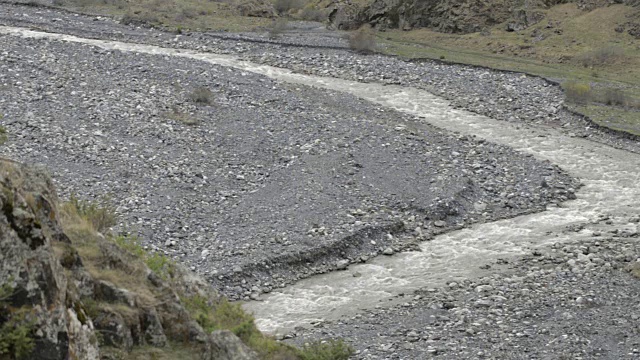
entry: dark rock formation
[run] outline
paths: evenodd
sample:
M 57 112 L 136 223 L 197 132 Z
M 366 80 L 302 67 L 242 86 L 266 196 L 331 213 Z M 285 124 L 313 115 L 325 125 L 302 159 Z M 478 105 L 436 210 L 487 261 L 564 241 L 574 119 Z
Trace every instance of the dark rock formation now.
M 61 218 L 70 216 L 61 209 L 50 178 L 42 172 L 8 160 L 0 160 L 0 295 L 0 345 L 0 359 L 4 356 L 34 359 L 88 359 L 108 358 L 130 351 L 136 346 L 145 345 L 162 349 L 171 341 L 181 343 L 193 350 L 193 359 L 209 359 L 248 360 L 256 357 L 232 332 L 206 333 L 183 306 L 181 298 L 197 295 L 215 301 L 218 297 L 203 280 L 179 267 L 170 281 L 158 277 L 136 257 L 120 248 L 100 234 L 88 231 L 80 237 L 74 227 L 74 236 L 68 236 L 63 227 Z M 102 270 L 106 273 L 115 269 L 131 274 L 132 287 L 128 288 L 100 278 Z M 76 247 L 85 247 L 95 240 L 93 251 L 97 252 L 100 262 L 87 256 L 84 260 Z

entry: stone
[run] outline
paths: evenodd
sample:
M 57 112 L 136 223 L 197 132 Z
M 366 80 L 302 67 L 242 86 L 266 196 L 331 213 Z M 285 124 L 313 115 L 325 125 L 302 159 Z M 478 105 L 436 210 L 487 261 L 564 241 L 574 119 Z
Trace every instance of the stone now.
M 258 356 L 250 349 L 235 335 L 231 331 L 225 330 L 217 330 L 210 334 L 207 344 L 207 350 L 202 358 L 208 360 L 258 360 Z
M 336 268 L 339 270 L 346 270 L 349 265 L 350 264 L 348 260 L 344 260 L 338 260 L 336 263 Z
M 132 349 L 134 342 L 130 328 L 121 314 L 111 311 L 103 311 L 95 318 L 93 322 L 96 329 L 102 336 L 102 340 L 106 346 L 111 346 L 128 351 Z
M 438 220 L 434 222 L 434 226 L 438 227 L 442 227 L 446 226 L 446 222 L 441 220 Z
M 394 250 L 390 247 L 387 247 L 383 252 L 383 254 L 389 256 L 394 254 Z

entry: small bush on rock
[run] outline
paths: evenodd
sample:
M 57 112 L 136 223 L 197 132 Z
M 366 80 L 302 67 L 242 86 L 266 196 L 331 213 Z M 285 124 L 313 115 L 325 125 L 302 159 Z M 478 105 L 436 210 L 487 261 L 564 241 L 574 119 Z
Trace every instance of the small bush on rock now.
M 34 325 L 34 321 L 30 319 L 31 309 L 26 306 L 16 309 L 9 306 L 4 301 L 8 299 L 13 293 L 11 286 L 7 284 L 3 284 L 0 289 L 0 359 L 10 358 L 17 359 L 21 359 L 27 357 L 32 351 L 35 345 L 33 337 Z

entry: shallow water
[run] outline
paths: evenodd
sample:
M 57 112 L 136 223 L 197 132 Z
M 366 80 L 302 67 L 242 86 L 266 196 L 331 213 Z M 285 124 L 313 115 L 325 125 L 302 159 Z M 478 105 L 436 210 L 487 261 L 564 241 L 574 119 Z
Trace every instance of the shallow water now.
M 410 293 L 417 289 L 436 287 L 455 280 L 482 275 L 494 270 L 479 270 L 479 266 L 497 259 L 520 255 L 557 242 L 572 241 L 591 235 L 588 231 L 576 232 L 562 232 L 568 225 L 596 220 L 600 214 L 616 215 L 637 212 L 640 201 L 640 156 L 583 139 L 569 137 L 550 129 L 542 129 L 494 120 L 465 111 L 453 109 L 447 101 L 419 89 L 349 81 L 338 79 L 296 74 L 288 70 L 237 60 L 231 56 L 164 48 L 156 46 L 80 38 L 74 36 L 31 31 L 26 29 L 0 26 L 0 33 L 26 37 L 54 39 L 93 45 L 105 49 L 190 58 L 261 74 L 283 81 L 345 92 L 390 108 L 416 116 L 420 121 L 463 134 L 474 135 L 531 154 L 537 158 L 550 161 L 581 180 L 584 185 L 577 193 L 577 199 L 539 213 L 479 225 L 441 235 L 419 247 L 423 250 L 378 257 L 365 264 L 352 265 L 349 270 L 314 276 L 283 289 L 262 296 L 262 301 L 253 301 L 244 306 L 254 313 L 259 327 L 266 332 L 279 333 L 288 332 L 296 326 L 304 326 L 321 319 L 331 319 L 385 302 L 402 293 Z M 353 277 L 354 272 L 361 273 L 360 277 Z

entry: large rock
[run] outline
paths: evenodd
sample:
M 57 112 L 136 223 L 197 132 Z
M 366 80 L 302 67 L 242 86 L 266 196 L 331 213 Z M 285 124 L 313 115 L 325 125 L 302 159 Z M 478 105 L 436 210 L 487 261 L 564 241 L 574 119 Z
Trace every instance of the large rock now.
M 76 300 L 69 294 L 68 283 L 65 273 L 52 248 L 52 242 L 69 242 L 58 221 L 57 198 L 50 179 L 43 173 L 6 160 L 0 160 L 0 207 L 3 211 L 0 215 L 0 281 L 8 296 L 0 307 L 0 324 L 18 321 L 30 330 L 27 336 L 33 340 L 35 345 L 29 358 L 40 359 L 67 359 L 73 354 L 84 359 L 98 359 L 97 343 L 92 323 L 82 311 Z
M 207 356 L 203 358 L 209 360 L 253 360 L 257 359 L 257 355 L 241 342 L 232 332 L 225 330 L 218 330 L 220 331 L 215 331 L 210 334 L 210 341 L 208 345 L 208 351 Z
M 564 1 L 565 0 L 532 0 L 525 3 L 526 7 L 522 7 L 522 2 L 517 0 L 374 0 L 369 6 L 365 8 L 353 19 L 363 23 L 368 23 L 379 28 L 398 28 L 408 30 L 414 28 L 429 28 L 439 32 L 452 33 L 466 33 L 477 32 L 495 25 L 508 22 L 507 29 L 518 31 L 541 21 L 544 17 L 544 13 L 539 10 L 544 9 Z

